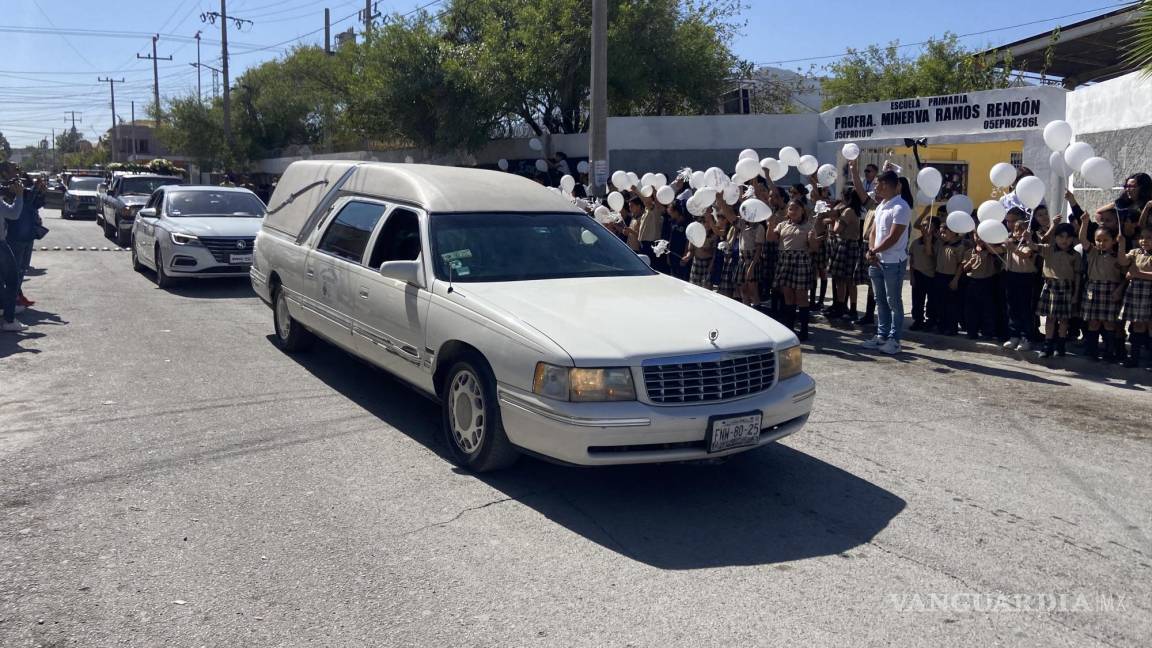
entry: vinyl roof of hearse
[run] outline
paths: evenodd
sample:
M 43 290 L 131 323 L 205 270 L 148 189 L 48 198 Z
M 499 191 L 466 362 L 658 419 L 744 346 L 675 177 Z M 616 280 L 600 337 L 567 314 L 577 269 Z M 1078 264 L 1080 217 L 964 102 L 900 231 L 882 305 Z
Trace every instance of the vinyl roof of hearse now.
M 494 212 L 560 212 L 583 213 L 568 200 L 530 180 L 510 173 L 448 166 L 367 162 L 310 160 L 292 163 L 282 176 L 269 203 L 269 216 L 264 226 L 290 233 L 300 232 L 320 202 L 345 174 L 352 172 L 341 188 L 342 192 L 413 204 L 431 213 Z

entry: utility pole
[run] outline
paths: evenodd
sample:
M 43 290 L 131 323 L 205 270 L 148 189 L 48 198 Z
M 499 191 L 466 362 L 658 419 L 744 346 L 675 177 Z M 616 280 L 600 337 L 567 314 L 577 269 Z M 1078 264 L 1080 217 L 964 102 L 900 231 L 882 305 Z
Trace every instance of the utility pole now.
M 115 83 L 124 83 L 125 79 L 123 78 L 116 80 L 112 78 L 106 78 L 100 77 L 97 81 L 109 83 L 112 115 L 113 130 L 113 141 L 111 144 L 111 151 L 110 156 L 112 161 L 116 161 L 117 156 L 116 153 L 119 137 L 119 128 L 117 120 L 115 104 L 115 96 L 114 87 Z
M 154 80 L 154 98 L 155 120 L 158 125 L 161 118 L 161 111 L 158 76 L 158 60 L 173 61 L 172 56 L 162 57 L 157 57 L 157 42 L 159 38 L 158 33 L 152 37 L 152 56 L 136 54 L 137 59 L 151 60 L 153 64 Z
M 365 7 L 362 12 L 362 16 L 364 25 L 364 39 L 366 43 L 371 37 L 373 15 L 372 6 L 372 0 L 365 0 Z
M 324 12 L 324 34 L 325 52 L 328 56 L 332 54 L 331 43 L 331 30 L 330 9 L 325 7 Z
M 591 80 L 590 95 L 591 103 L 590 126 L 590 156 L 591 172 L 590 181 L 594 196 L 603 197 L 606 193 L 608 175 L 607 112 L 607 0 L 592 0 L 591 69 Z
M 201 20 L 210 24 L 215 24 L 219 19 L 221 28 L 221 35 L 222 67 L 221 73 L 223 77 L 223 126 L 225 139 L 228 150 L 231 151 L 233 142 L 232 138 L 230 108 L 231 103 L 230 96 L 228 41 L 228 21 L 231 20 L 235 25 L 237 29 L 241 29 L 245 23 L 252 25 L 253 21 L 245 19 L 227 16 L 226 0 L 220 0 L 220 12 L 206 12 L 201 14 Z
M 201 62 L 201 52 L 200 48 L 201 44 L 201 32 L 199 29 L 195 35 L 197 51 L 197 59 L 196 63 L 197 75 L 198 102 L 203 103 L 202 93 L 201 76 L 200 64 Z
M 77 111 L 65 111 L 65 114 L 71 116 L 72 130 L 74 133 L 76 130 L 76 119 Z M 81 123 L 82 123 L 82 118 L 80 119 Z
M 131 115 L 130 130 L 132 145 L 132 154 L 134 160 L 137 152 L 136 139 L 135 110 L 135 103 L 134 99 L 131 103 Z

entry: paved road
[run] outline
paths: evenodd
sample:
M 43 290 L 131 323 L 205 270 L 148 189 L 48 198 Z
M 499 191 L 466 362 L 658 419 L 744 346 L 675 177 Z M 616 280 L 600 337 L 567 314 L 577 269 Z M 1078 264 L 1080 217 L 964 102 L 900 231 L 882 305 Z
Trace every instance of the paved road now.
M 914 348 L 897 358 L 861 355 L 847 338 L 821 331 L 805 364 L 819 382 L 818 409 L 809 428 L 775 447 L 722 464 L 575 470 L 527 459 L 507 473 L 477 478 L 450 467 L 435 436 L 439 410 L 395 381 L 329 347 L 291 358 L 270 344 L 270 314 L 242 282 L 185 285 L 166 293 L 129 268 L 127 252 L 37 252 L 27 292 L 40 302 L 27 316 L 30 334 L 0 339 L 0 646 L 823 646 L 912 645 L 1145 646 L 1152 636 L 1151 401 L 1146 384 L 1102 382 L 989 357 Z M 49 245 L 105 245 L 95 224 L 49 219 Z M 1066 598 L 986 599 L 1040 594 Z

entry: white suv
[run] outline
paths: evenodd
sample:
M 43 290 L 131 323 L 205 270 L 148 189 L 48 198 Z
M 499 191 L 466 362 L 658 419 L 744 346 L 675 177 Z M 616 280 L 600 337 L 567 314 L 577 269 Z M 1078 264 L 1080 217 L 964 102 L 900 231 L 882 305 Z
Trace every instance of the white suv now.
M 304 348 L 316 335 L 387 370 L 442 403 L 444 439 L 455 461 L 480 472 L 507 466 L 523 451 L 570 464 L 589 465 L 682 461 L 721 457 L 766 445 L 803 427 L 815 398 L 815 382 L 802 371 L 800 347 L 793 333 L 769 318 L 734 301 L 655 272 L 615 236 L 563 198 L 523 178 L 503 173 L 432 166 L 309 161 L 293 163 L 280 181 L 256 244 L 251 276 L 254 289 L 273 310 L 276 339 L 287 352 Z

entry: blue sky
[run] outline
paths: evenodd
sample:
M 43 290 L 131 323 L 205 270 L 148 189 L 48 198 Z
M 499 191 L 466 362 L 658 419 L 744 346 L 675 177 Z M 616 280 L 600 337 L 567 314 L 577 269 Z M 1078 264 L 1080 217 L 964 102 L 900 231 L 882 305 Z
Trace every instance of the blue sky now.
M 219 10 L 219 0 L 5 0 L 0 31 L 5 54 L 0 60 L 0 129 L 14 146 L 31 144 L 71 124 L 66 111 L 82 113 L 77 125 L 89 139 L 111 127 L 108 83 L 97 83 L 97 77 L 125 78 L 126 83 L 116 85 L 117 113 L 128 121 L 131 101 L 136 100 L 138 118 L 152 97 L 152 62 L 135 58 L 151 52 L 150 33 L 161 32 L 157 54 L 175 59 L 160 62 L 161 95 L 195 94 L 196 70 L 188 64 L 196 60 L 195 32 L 202 30 L 202 62 L 219 67 L 219 27 L 201 23 L 201 12 Z M 905 4 L 882 2 L 871 5 L 854 0 L 819 0 L 815 3 L 744 0 L 749 7 L 742 17 L 748 24 L 732 45 L 738 56 L 757 62 L 807 71 L 811 65 L 823 66 L 847 48 L 897 40 L 910 44 L 951 31 L 958 34 L 976 34 L 963 39 L 970 47 L 1005 43 L 1125 5 L 1107 0 L 1047 0 L 1043 2 L 1005 2 L 1001 0 L 924 0 Z M 281 54 L 295 42 L 321 43 L 322 29 L 323 7 L 330 7 L 337 32 L 355 24 L 364 0 L 229 0 L 229 15 L 252 19 L 255 24 L 229 32 L 232 74 Z M 425 0 L 380 0 L 380 12 L 407 12 L 428 3 L 432 11 L 442 4 Z M 203 71 L 205 94 L 211 91 L 211 72 Z M 884 15 L 870 6 L 890 8 Z

